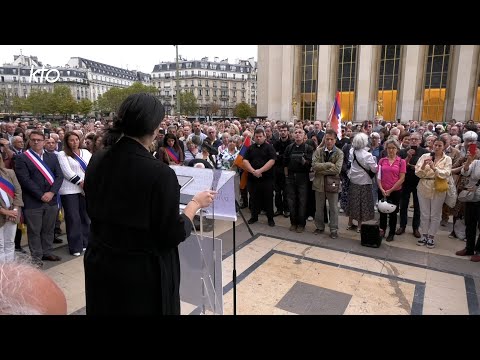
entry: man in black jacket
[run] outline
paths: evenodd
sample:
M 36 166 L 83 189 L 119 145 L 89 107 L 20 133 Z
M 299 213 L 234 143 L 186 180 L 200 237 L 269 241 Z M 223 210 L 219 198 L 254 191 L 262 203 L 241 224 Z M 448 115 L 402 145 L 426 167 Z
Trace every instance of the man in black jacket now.
M 403 149 L 399 152 L 399 156 L 406 161 L 407 172 L 406 173 L 401 194 L 400 203 L 400 227 L 396 230 L 396 234 L 399 235 L 404 234 L 407 223 L 409 202 L 411 193 L 413 195 L 414 211 L 412 222 L 413 235 L 417 238 L 422 237 L 419 231 L 420 221 L 420 212 L 417 194 L 417 186 L 420 179 L 415 174 L 415 166 L 421 156 L 429 151 L 421 147 L 420 148 L 421 134 L 416 132 L 411 134 L 410 139 L 410 146 Z

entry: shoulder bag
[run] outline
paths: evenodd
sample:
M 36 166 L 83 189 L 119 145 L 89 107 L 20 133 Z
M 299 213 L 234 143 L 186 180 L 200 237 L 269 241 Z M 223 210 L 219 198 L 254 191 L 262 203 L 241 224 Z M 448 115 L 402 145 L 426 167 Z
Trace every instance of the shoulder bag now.
M 370 169 L 367 170 L 366 168 L 361 165 L 358 161 L 356 157 L 355 151 L 353 151 L 354 157 L 354 161 L 356 161 L 359 166 L 371 177 L 369 178 L 374 178 L 376 174 Z

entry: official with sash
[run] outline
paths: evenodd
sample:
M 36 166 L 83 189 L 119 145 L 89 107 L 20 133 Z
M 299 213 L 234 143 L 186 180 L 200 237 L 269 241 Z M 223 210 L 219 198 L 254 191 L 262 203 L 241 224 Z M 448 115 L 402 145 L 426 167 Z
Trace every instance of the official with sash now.
M 20 207 L 24 205 L 22 199 L 22 194 L 21 187 L 13 170 L 5 168 L 3 161 L 0 156 L 0 262 L 7 261 L 13 261 L 15 256 L 15 247 L 14 242 L 17 226 L 20 219 Z
M 15 171 L 19 182 L 21 186 L 24 204 L 24 215 L 27 228 L 28 241 L 33 261 L 39 266 L 43 265 L 42 260 L 53 261 L 59 261 L 61 258 L 53 254 L 54 229 L 58 208 L 57 195 L 62 184 L 64 178 L 56 155 L 45 152 L 43 148 L 45 139 L 44 133 L 34 129 L 30 134 L 29 143 L 29 149 L 16 157 L 15 166 Z
M 90 228 L 90 221 L 86 209 L 86 204 L 83 187 L 86 169 L 92 155 L 87 149 L 80 149 L 80 139 L 76 132 L 67 132 L 64 138 L 63 151 L 59 152 L 58 158 L 62 172 L 64 176 L 64 180 L 59 192 L 61 196 L 61 200 L 64 211 L 68 245 L 71 256 L 79 256 L 85 250 L 88 244 L 88 236 Z

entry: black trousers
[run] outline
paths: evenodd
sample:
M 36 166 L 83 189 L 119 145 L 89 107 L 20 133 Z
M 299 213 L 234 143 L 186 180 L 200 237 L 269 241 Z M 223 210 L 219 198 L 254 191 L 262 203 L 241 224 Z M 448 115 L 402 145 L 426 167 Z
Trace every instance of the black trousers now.
M 286 193 L 290 211 L 290 219 L 291 225 L 306 226 L 307 208 L 308 186 L 309 181 L 308 173 L 291 173 L 286 179 Z
M 379 212 L 380 214 L 380 229 L 386 231 L 387 223 L 387 216 L 389 221 L 389 235 L 394 235 L 395 233 L 397 221 L 398 207 L 400 201 L 401 191 L 394 191 L 386 198 L 388 202 L 396 205 L 397 207 L 393 213 L 387 214 Z M 378 194 L 379 199 L 383 199 L 383 194 L 379 189 Z
M 85 196 L 78 194 L 72 194 L 68 195 L 61 195 L 61 199 L 64 211 L 66 229 L 68 245 L 71 254 L 78 252 L 82 252 L 84 247 L 85 249 L 88 244 L 88 239 L 90 227 L 90 220 L 87 214 Z
M 466 228 L 466 246 L 467 252 L 474 252 L 472 251 L 480 252 L 480 238 L 477 239 L 476 246 L 475 245 L 477 227 L 480 222 L 480 202 L 465 202 L 465 213 L 464 217 Z
M 249 178 L 247 187 L 250 195 L 251 214 L 253 219 L 258 218 L 258 215 L 262 209 L 266 211 L 268 219 L 273 219 L 274 214 L 273 207 L 273 178 L 268 178 L 264 179 L 256 180 Z
M 274 167 L 274 182 L 275 200 L 275 204 L 276 210 L 282 212 L 289 211 L 289 205 L 287 200 L 286 189 L 286 181 L 283 167 Z
M 414 210 L 412 222 L 412 230 L 419 229 L 420 223 L 420 211 L 417 193 L 416 185 L 404 183 L 401 191 L 400 200 L 400 227 L 405 228 L 407 224 L 408 218 L 408 210 L 410 198 L 411 193 L 413 197 Z M 379 197 L 380 199 L 380 192 Z

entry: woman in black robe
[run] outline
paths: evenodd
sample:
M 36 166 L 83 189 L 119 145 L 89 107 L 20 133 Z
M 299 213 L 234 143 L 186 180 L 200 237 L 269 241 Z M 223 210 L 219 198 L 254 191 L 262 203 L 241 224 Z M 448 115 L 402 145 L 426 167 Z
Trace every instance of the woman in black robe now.
M 149 151 L 149 146 L 157 135 L 159 125 L 164 117 L 164 109 L 159 100 L 150 94 L 132 94 L 121 105 L 114 126 L 110 131 L 123 134 L 120 140 L 107 149 L 99 151 L 92 158 L 86 173 L 84 187 L 87 204 L 87 211 L 91 221 L 89 244 L 84 257 L 86 300 L 86 315 L 147 315 L 180 314 L 180 268 L 178 245 L 190 235 L 194 215 L 200 208 L 209 207 L 216 192 L 206 190 L 196 194 L 184 210 L 183 214 L 179 214 L 180 187 L 174 171 L 167 165 L 154 158 Z

